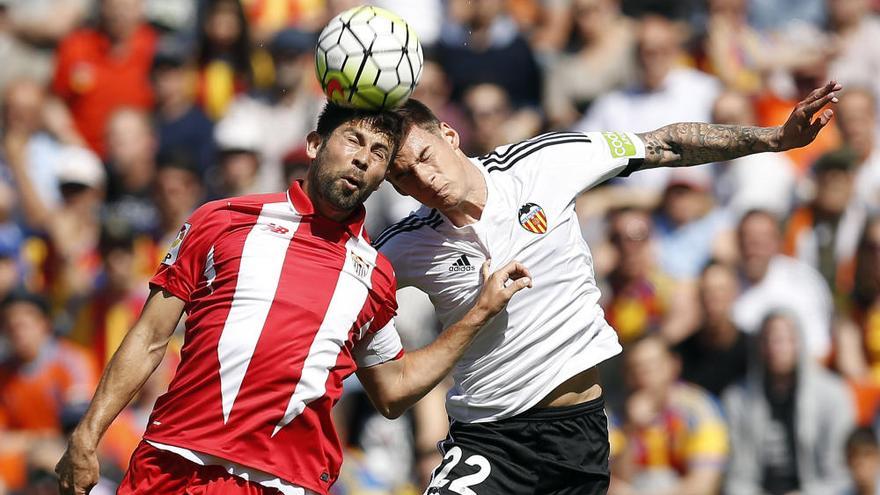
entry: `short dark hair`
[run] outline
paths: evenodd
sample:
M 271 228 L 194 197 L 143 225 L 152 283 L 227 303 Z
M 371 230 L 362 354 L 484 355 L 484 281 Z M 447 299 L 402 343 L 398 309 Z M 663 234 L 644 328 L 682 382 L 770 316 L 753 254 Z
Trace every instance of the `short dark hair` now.
M 431 109 L 421 102 L 414 98 L 409 98 L 404 104 L 393 111 L 402 118 L 404 135 L 407 134 L 412 127 L 417 127 L 430 132 L 438 133 L 439 131 L 441 122 Z
M 359 122 L 389 138 L 393 153 L 398 148 L 403 128 L 401 117 L 390 111 L 370 110 L 343 106 L 329 101 L 323 109 L 317 120 L 316 131 L 325 142 L 337 128 L 346 123 L 354 121 Z
M 854 453 L 856 449 L 866 447 L 876 449 L 880 448 L 878 445 L 878 440 L 873 430 L 868 427 L 856 427 L 849 435 L 846 441 L 845 449 L 848 455 Z
M 21 287 L 15 289 L 4 298 L 0 304 L 0 311 L 6 311 L 12 304 L 23 303 L 28 304 L 37 308 L 44 317 L 50 318 L 50 306 L 48 300 L 40 294 L 29 291 Z

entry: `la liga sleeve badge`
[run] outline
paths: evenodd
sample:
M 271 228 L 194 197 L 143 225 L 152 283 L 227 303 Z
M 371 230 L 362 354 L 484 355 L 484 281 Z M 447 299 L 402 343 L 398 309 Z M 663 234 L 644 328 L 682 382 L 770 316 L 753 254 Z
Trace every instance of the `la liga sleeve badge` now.
M 162 264 L 169 265 L 169 266 L 174 264 L 178 257 L 180 249 L 184 240 L 191 228 L 191 224 L 185 222 L 172 242 L 168 252 L 162 260 Z

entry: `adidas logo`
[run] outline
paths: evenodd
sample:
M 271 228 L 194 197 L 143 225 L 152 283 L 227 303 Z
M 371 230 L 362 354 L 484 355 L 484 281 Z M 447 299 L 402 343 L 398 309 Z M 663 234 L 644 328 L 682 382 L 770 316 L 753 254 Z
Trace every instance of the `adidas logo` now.
M 472 266 L 467 256 L 463 255 L 454 262 L 449 268 L 449 272 L 467 272 L 474 271 L 476 268 Z

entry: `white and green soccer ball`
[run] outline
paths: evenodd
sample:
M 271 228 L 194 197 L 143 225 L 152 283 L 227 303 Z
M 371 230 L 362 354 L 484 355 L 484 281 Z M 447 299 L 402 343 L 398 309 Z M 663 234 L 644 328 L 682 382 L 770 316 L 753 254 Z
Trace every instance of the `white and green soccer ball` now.
M 416 33 L 404 20 L 388 10 L 373 6 L 360 6 L 346 11 L 333 18 L 319 35 L 316 51 L 316 72 L 324 92 L 329 100 L 339 104 L 369 109 L 387 109 L 400 105 L 409 97 L 419 81 L 423 64 L 423 52 Z

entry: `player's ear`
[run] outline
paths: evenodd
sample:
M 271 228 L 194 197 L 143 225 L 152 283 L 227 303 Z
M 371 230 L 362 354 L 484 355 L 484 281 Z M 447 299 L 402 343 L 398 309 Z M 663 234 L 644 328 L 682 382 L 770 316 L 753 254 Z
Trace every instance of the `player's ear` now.
M 317 157 L 319 149 L 323 141 L 322 137 L 319 133 L 315 131 L 311 131 L 306 138 L 306 152 L 308 157 L 313 160 Z
M 440 132 L 442 137 L 455 149 L 459 149 L 460 145 L 460 136 L 457 131 L 446 123 L 441 121 L 440 128 Z

